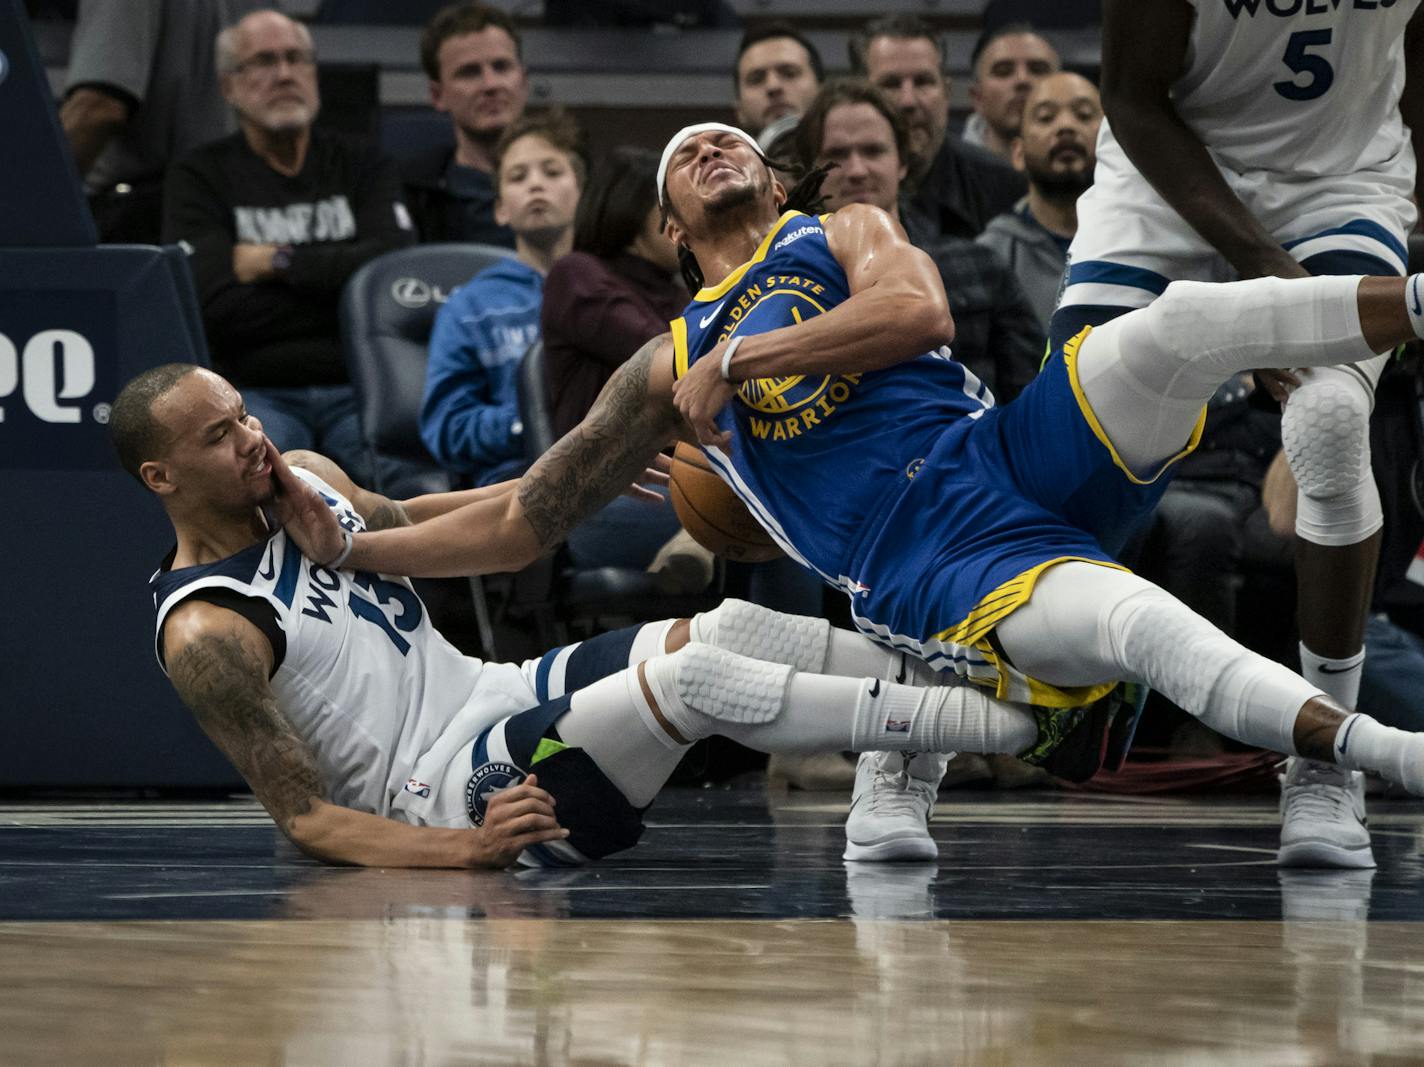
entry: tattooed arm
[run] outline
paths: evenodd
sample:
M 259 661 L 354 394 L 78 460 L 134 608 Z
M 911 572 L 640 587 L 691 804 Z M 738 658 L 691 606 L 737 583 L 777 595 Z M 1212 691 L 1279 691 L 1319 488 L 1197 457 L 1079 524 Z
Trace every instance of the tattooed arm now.
M 476 489 L 422 495 L 402 501 L 396 501 L 355 484 L 342 468 L 325 456 L 306 450 L 295 450 L 284 453 L 282 458 L 291 466 L 303 468 L 317 475 L 348 499 L 366 522 L 368 531 L 390 529 L 418 523 L 478 501 L 506 498 L 518 484 L 517 478 Z
M 538 787 L 535 776 L 492 799 L 484 827 L 461 829 L 418 827 L 327 802 L 315 756 L 278 707 L 268 680 L 273 663 L 271 646 L 255 625 L 230 610 L 191 599 L 173 610 L 164 624 L 164 645 L 171 682 L 204 731 L 236 767 L 283 833 L 304 852 L 324 862 L 389 867 L 507 867 L 528 845 L 567 836 L 554 819 L 552 796 Z
M 618 495 L 643 472 L 652 457 L 676 438 L 680 422 L 672 403 L 672 352 L 670 336 L 664 335 L 648 343 L 614 373 L 585 419 L 547 452 L 517 484 L 517 492 L 484 498 L 412 527 L 355 535 L 346 566 L 383 573 L 436 577 L 520 570 L 560 545 L 569 530 Z M 313 558 L 332 558 L 332 549 Z

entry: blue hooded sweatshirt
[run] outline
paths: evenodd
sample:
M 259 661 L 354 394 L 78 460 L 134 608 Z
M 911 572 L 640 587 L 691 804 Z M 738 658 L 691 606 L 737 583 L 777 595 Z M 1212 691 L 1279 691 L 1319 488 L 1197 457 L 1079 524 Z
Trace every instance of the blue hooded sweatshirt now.
M 539 337 L 544 276 L 512 256 L 487 268 L 454 292 L 438 313 L 431 339 L 420 425 L 421 436 L 427 448 L 446 470 L 467 476 L 474 485 L 486 485 L 515 475 L 525 465 L 517 392 L 517 372 L 522 356 Z

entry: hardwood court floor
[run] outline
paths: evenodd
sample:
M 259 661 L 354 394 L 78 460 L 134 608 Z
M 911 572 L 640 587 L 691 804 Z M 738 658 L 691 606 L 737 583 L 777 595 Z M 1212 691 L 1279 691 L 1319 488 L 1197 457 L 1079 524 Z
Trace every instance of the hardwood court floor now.
M 1424 805 L 1399 800 L 1372 803 L 1378 872 L 1284 872 L 1273 866 L 1275 807 L 1270 796 L 1194 801 L 946 792 L 936 819 L 940 865 L 854 866 L 839 861 L 845 799 L 836 795 L 674 790 L 658 802 L 644 843 L 620 860 L 572 872 L 409 872 L 320 868 L 288 849 L 249 801 L 203 804 L 0 805 L 0 1063 L 8 1064 L 1221 1064 L 1417 1064 L 1424 1054 Z

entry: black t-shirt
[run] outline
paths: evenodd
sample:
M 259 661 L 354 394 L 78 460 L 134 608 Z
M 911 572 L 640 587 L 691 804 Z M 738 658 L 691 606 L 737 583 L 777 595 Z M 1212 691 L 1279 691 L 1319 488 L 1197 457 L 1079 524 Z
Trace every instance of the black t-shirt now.
M 301 171 L 289 177 L 275 171 L 250 149 L 242 133 L 204 145 L 173 166 L 166 181 L 163 240 L 186 242 L 214 363 L 230 380 L 245 386 L 294 386 L 342 383 L 348 380 L 338 334 L 338 305 L 341 288 L 354 271 L 373 257 L 413 242 L 414 235 L 392 166 L 371 145 L 315 128 Z M 233 274 L 233 250 L 236 243 L 291 245 L 290 265 L 275 279 L 241 285 Z

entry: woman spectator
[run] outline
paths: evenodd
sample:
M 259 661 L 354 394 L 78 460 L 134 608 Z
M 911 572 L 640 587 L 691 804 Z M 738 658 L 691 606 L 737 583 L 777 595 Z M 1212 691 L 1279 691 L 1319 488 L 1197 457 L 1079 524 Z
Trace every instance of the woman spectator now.
M 689 298 L 679 279 L 675 248 L 660 231 L 655 186 L 658 154 L 641 148 L 617 147 L 595 168 L 580 202 L 574 224 L 573 251 L 554 265 L 545 282 L 542 322 L 546 367 L 546 386 L 556 434 L 561 436 L 580 422 L 615 369 L 652 338 L 667 331 L 669 320 L 681 313 Z M 621 497 L 570 534 L 568 547 L 575 566 L 647 566 L 680 528 L 672 508 L 651 508 L 639 501 Z

